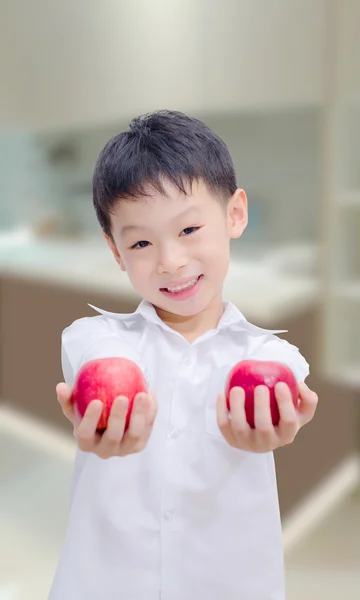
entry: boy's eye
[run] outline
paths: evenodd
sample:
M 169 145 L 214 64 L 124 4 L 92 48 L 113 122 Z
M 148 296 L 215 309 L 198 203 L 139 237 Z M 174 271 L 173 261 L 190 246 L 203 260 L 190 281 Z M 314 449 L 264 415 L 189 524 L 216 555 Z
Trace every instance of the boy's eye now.
M 200 227 L 187 227 L 182 231 L 180 235 L 184 234 L 186 236 L 191 234 L 200 229 Z
M 149 242 L 143 240 L 138 242 L 132 246 L 131 245 L 131 249 L 138 249 L 147 247 L 149 244 Z

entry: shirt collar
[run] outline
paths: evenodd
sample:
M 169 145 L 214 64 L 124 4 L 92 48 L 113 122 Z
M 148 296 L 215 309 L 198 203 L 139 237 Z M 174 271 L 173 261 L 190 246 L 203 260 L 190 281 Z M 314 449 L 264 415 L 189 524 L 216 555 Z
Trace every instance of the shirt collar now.
M 254 334 L 275 333 L 282 333 L 288 330 L 279 330 L 265 329 L 249 323 L 245 317 L 235 305 L 229 301 L 223 301 L 224 312 L 217 326 L 217 330 L 231 329 L 234 330 L 246 330 Z M 152 304 L 146 300 L 142 300 L 134 313 L 116 313 L 107 311 L 88 303 L 91 308 L 105 316 L 121 321 L 129 325 L 137 321 L 139 317 L 144 319 L 145 321 L 153 323 L 165 329 L 174 333 L 174 330 L 169 327 L 161 320 Z

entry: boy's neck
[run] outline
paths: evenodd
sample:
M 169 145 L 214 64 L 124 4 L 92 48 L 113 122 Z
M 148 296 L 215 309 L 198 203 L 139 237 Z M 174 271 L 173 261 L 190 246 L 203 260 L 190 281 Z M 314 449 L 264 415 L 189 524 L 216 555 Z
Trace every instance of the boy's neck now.
M 184 316 L 165 311 L 155 306 L 155 310 L 162 321 L 171 328 L 180 333 L 190 344 L 208 331 L 216 328 L 223 314 L 223 304 L 221 295 L 212 300 L 202 311 L 194 315 Z

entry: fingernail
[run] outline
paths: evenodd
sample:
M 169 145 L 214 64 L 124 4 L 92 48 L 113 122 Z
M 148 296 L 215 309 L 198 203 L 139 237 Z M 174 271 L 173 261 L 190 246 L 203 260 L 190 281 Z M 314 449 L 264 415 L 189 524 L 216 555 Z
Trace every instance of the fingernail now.
M 128 405 L 128 400 L 124 397 L 119 397 L 117 400 L 120 408 L 125 409 Z
M 254 391 L 256 395 L 261 394 L 262 394 L 265 389 L 267 389 L 267 386 L 263 385 L 258 385 L 256 386 Z
M 139 398 L 139 400 L 140 406 L 144 407 L 146 405 L 147 401 L 147 395 L 145 394 L 141 394 Z
M 243 394 L 244 391 L 242 387 L 238 386 L 234 387 L 234 393 L 239 395 Z
M 139 393 L 135 398 L 135 408 L 138 409 L 138 410 L 143 408 L 145 404 L 145 401 L 147 397 L 144 393 Z
M 93 401 L 92 401 L 90 409 L 94 413 L 96 413 L 103 408 L 103 404 L 101 400 L 97 400 L 97 399 Z

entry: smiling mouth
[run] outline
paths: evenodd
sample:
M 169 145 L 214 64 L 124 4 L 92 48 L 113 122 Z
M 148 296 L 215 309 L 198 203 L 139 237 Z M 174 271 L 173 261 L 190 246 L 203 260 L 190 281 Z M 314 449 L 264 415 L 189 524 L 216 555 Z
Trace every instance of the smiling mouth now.
M 165 292 L 175 293 L 187 290 L 194 286 L 199 280 L 201 276 L 202 275 L 195 277 L 191 280 L 185 284 L 177 286 L 175 286 L 167 288 L 160 288 L 161 291 L 167 291 Z

